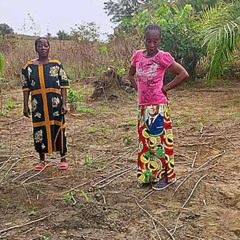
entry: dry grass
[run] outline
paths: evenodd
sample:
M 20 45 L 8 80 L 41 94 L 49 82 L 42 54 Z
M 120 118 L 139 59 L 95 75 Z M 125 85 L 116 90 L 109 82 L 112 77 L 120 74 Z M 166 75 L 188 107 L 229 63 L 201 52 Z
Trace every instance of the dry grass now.
M 51 49 L 50 56 L 59 60 L 62 62 L 71 80 L 77 80 L 83 78 L 100 76 L 109 66 L 119 69 L 125 70 L 125 74 L 129 66 L 132 53 L 137 47 L 137 41 L 133 42 L 123 37 L 118 37 L 113 39 L 108 43 L 100 42 L 78 41 L 71 41 L 73 40 L 63 41 L 55 39 L 50 39 Z M 20 85 L 21 73 L 21 69 L 26 62 L 26 61 L 37 57 L 34 48 L 34 44 L 35 38 L 23 36 L 14 36 L 0 41 L 0 50 L 4 55 L 6 62 L 2 82 L 6 82 L 9 85 Z

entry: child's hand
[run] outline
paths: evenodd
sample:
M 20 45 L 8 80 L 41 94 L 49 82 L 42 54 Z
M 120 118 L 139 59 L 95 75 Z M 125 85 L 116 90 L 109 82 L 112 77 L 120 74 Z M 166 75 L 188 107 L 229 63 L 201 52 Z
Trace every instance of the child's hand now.
M 67 111 L 67 106 L 66 105 L 62 105 L 61 112 L 62 115 L 65 115 L 66 114 L 68 110 Z
M 30 108 L 27 106 L 28 107 L 24 107 L 23 111 L 23 115 L 26 117 L 30 118 Z

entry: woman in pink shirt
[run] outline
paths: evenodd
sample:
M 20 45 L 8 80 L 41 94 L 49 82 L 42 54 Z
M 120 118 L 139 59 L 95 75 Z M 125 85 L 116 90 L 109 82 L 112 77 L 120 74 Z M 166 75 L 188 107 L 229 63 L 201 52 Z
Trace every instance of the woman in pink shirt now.
M 174 159 L 173 144 L 172 123 L 170 117 L 170 113 L 167 96 L 167 92 L 180 84 L 189 77 L 188 73 L 181 65 L 176 62 L 170 53 L 159 50 L 161 35 L 161 29 L 159 25 L 151 24 L 146 27 L 144 37 L 145 49 L 138 50 L 133 54 L 131 64 L 129 71 L 129 79 L 138 93 L 138 126 L 139 140 L 138 163 L 138 171 L 137 175 L 138 179 L 138 184 L 141 186 L 151 184 L 153 189 L 160 190 L 165 188 L 176 181 L 176 175 L 174 169 Z M 166 69 L 168 69 L 176 74 L 174 79 L 163 87 L 163 80 Z

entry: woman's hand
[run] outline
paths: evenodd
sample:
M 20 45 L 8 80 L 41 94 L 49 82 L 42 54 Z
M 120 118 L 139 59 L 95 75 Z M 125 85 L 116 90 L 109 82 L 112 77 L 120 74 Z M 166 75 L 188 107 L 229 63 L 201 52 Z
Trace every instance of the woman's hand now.
M 61 113 L 63 115 L 64 115 L 68 112 L 67 107 L 65 104 L 63 106 L 62 104 Z
M 167 90 L 165 86 L 163 86 L 162 88 L 162 92 L 167 98 Z
M 27 106 L 28 107 L 24 107 L 23 111 L 23 115 L 26 117 L 30 118 L 30 108 Z
M 138 88 L 137 90 L 137 84 L 135 79 L 134 76 L 136 72 L 136 67 L 132 66 L 131 66 L 129 70 L 129 74 L 128 78 L 131 83 L 133 87 L 137 92 Z

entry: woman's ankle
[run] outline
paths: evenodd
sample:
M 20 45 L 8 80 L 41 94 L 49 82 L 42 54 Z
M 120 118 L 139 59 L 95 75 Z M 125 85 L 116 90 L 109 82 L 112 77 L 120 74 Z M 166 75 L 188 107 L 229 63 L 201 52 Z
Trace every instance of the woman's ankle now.
M 66 157 L 65 153 L 60 153 L 61 159 L 60 161 L 62 162 L 66 162 Z
M 39 153 L 39 161 L 40 163 L 44 163 L 45 161 L 45 154 L 43 153 Z

